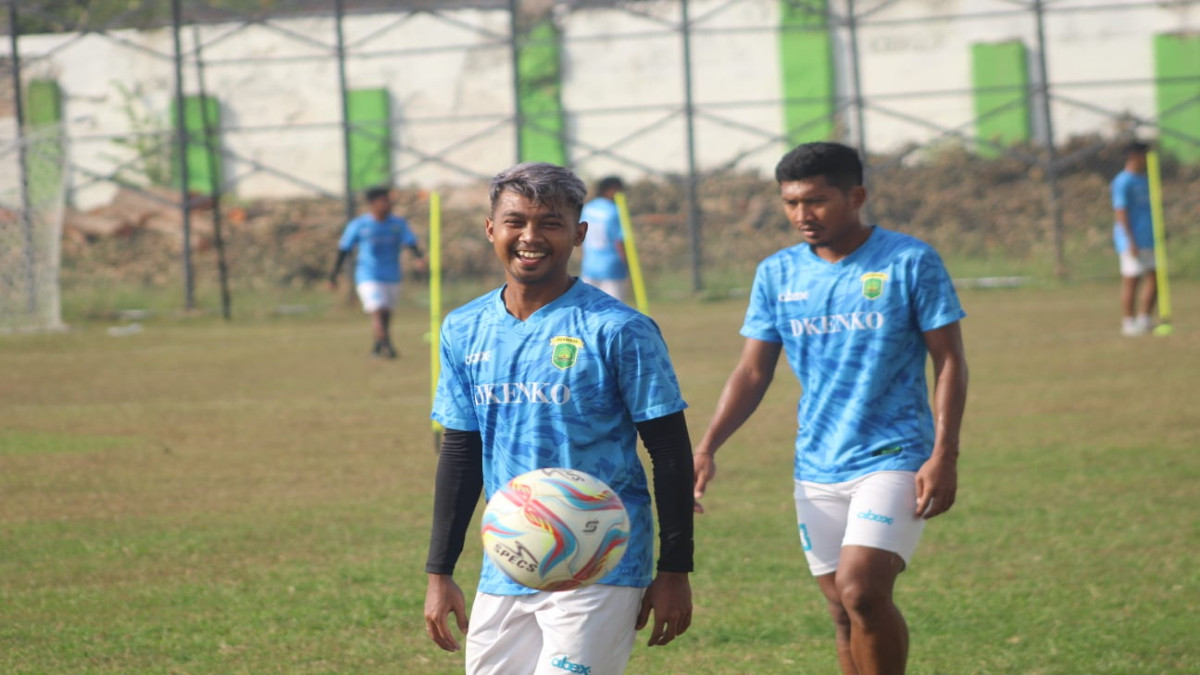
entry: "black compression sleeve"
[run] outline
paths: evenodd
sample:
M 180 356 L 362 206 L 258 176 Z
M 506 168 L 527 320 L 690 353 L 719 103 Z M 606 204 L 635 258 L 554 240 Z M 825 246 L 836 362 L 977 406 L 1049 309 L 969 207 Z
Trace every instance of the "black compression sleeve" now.
M 458 558 L 462 551 L 468 528 L 483 487 L 482 442 L 480 432 L 445 429 L 436 475 L 433 520 L 429 551 L 425 571 L 434 574 L 452 574 Z
M 349 254 L 349 250 L 341 250 L 339 249 L 333 270 L 330 276 L 330 280 L 336 280 L 340 272 L 342 265 Z
M 657 569 L 663 572 L 691 572 L 693 568 L 694 542 L 693 482 L 694 478 L 690 439 L 684 415 L 682 411 L 647 421 L 635 425 L 652 460 L 653 480 L 659 527 L 660 553 Z

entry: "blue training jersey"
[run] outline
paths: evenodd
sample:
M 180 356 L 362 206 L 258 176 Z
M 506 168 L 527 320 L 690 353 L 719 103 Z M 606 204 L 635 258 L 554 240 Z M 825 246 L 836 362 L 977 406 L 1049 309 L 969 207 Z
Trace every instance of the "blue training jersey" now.
M 931 247 L 907 235 L 876 227 L 863 245 L 836 264 L 822 260 L 807 243 L 781 250 L 759 264 L 741 334 L 748 338 L 783 344 L 789 363 L 804 389 L 798 405 L 795 468 L 795 479 L 820 483 L 838 483 L 883 470 L 915 471 L 930 457 L 935 438 L 925 374 L 927 349 L 922 333 L 956 322 L 965 316 L 942 260 Z
M 679 412 L 686 407 L 659 328 L 652 320 L 586 283 L 577 280 L 566 293 L 521 322 L 507 312 L 500 288 L 453 311 L 446 317 L 441 332 L 441 370 L 431 417 L 447 428 L 481 432 L 485 495 L 487 499 L 514 477 L 536 468 L 573 468 L 592 474 L 612 487 L 624 502 L 631 520 L 631 534 L 625 554 L 617 568 L 598 582 L 604 584 L 639 587 L 649 586 L 653 574 L 654 524 L 646 476 L 637 451 L 637 423 Z M 535 592 L 510 579 L 485 556 L 478 590 L 500 596 Z
M 614 201 L 606 198 L 595 198 L 587 203 L 582 210 L 580 220 L 588 223 L 588 231 L 582 247 L 583 251 L 581 273 L 584 278 L 600 280 L 624 280 L 628 274 L 627 266 L 618 253 L 616 243 L 624 241 L 618 209 Z
M 1154 238 L 1149 193 L 1149 184 L 1147 175 L 1123 170 L 1112 180 L 1111 191 L 1113 209 L 1124 209 L 1127 213 L 1129 225 L 1138 248 L 1154 249 Z M 1128 237 L 1123 227 L 1115 221 L 1113 233 L 1114 246 L 1117 253 L 1123 253 L 1129 249 Z
M 371 282 L 397 283 L 401 282 L 400 254 L 402 248 L 417 245 L 418 241 L 405 219 L 391 214 L 382 223 L 369 213 L 365 213 L 350 221 L 345 228 L 339 242 L 339 250 L 348 251 L 358 247 L 355 275 L 355 283 Z

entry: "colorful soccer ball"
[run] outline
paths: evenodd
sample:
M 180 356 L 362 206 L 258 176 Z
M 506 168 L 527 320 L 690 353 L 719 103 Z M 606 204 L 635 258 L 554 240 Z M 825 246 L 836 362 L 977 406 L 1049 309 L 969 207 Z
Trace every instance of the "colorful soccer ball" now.
M 600 579 L 617 565 L 625 552 L 630 530 L 630 521 L 622 501 L 609 486 L 591 475 L 572 469 L 550 468 L 531 471 L 516 477 L 493 495 L 484 512 L 482 523 L 483 547 L 493 563 L 515 581 L 527 587 L 545 591 L 569 590 L 590 584 Z

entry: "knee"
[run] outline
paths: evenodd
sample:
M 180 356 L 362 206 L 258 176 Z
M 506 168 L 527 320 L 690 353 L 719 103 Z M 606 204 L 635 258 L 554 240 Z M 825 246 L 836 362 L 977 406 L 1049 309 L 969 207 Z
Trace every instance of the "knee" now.
M 891 597 L 887 590 L 867 582 L 855 580 L 838 586 L 838 590 L 843 611 L 847 616 L 847 620 L 867 621 L 889 609 L 892 603 Z

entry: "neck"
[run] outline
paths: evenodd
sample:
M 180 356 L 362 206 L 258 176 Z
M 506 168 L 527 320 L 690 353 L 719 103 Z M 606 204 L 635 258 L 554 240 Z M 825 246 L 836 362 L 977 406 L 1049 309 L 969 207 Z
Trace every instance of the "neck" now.
M 849 232 L 840 240 L 821 247 L 812 247 L 815 254 L 827 262 L 838 262 L 852 253 L 864 244 L 870 236 L 872 229 L 860 222 L 856 228 Z
M 568 291 L 576 281 L 574 277 L 565 274 L 560 277 L 543 283 L 531 284 L 519 283 L 509 278 L 502 292 L 502 299 L 508 313 L 520 321 L 525 321 L 537 311 L 560 297 Z

